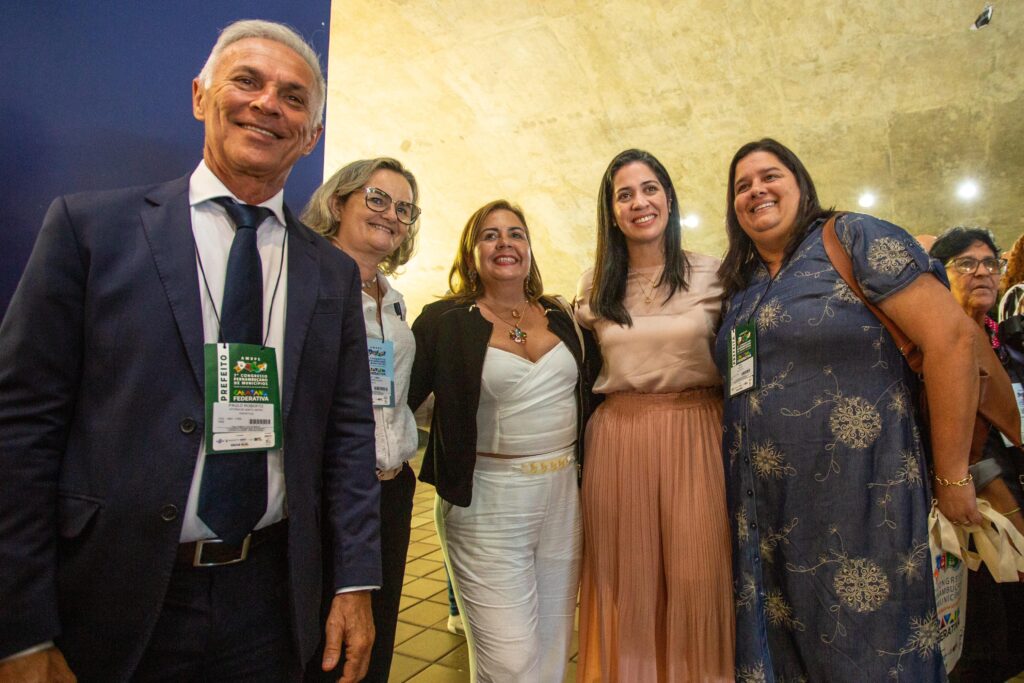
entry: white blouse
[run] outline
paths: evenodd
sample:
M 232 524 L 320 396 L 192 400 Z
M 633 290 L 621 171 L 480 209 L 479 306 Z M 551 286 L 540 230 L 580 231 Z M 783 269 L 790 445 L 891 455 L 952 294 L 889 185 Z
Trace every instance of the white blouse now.
M 415 419 L 407 404 L 410 376 L 415 353 L 415 339 L 406 319 L 407 309 L 401 294 L 393 288 L 385 276 L 378 274 L 378 286 L 382 289 L 381 312 L 381 323 L 377 323 L 377 304 L 375 298 L 363 291 L 362 300 L 365 327 L 368 339 L 384 339 L 394 342 L 394 407 L 374 406 L 376 449 L 376 467 L 381 470 L 390 470 L 400 466 L 416 454 L 418 443 Z

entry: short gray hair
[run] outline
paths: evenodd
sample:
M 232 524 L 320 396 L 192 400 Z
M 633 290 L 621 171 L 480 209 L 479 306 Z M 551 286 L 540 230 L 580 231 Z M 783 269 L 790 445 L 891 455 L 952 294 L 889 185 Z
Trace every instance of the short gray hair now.
M 280 43 L 293 50 L 307 63 L 314 75 L 314 80 L 311 107 L 314 125 L 319 126 L 323 120 L 326 91 L 326 83 L 318 56 L 311 46 L 293 29 L 283 24 L 261 20 L 239 20 L 222 29 L 218 38 L 197 78 L 205 88 L 210 87 L 217 64 L 225 48 L 235 42 L 250 38 L 266 39 Z

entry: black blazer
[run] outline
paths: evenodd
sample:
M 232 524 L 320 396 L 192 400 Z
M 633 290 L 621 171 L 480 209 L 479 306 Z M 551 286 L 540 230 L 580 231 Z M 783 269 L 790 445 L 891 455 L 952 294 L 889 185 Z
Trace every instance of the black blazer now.
M 136 666 L 156 623 L 175 561 L 183 516 L 204 428 L 203 324 L 188 196 L 188 177 L 155 186 L 61 197 L 52 203 L 0 333 L 0 657 L 54 639 L 80 680 L 126 681 Z M 375 474 L 374 429 L 358 269 L 351 259 L 286 213 L 288 274 L 284 345 L 278 356 L 283 368 L 284 469 L 289 520 L 288 553 L 292 624 L 302 662 L 309 658 L 320 639 L 321 580 L 339 586 L 379 585 L 381 575 L 378 536 L 379 487 Z M 320 525 L 332 529 L 336 576 L 322 578 Z
M 477 449 L 476 418 L 479 400 L 482 368 L 493 327 L 480 313 L 475 303 L 442 300 L 427 305 L 411 327 L 417 343 L 408 399 L 409 406 L 414 410 L 433 392 L 435 401 L 430 433 L 419 479 L 435 486 L 439 495 L 452 504 L 464 507 L 470 506 Z M 592 407 L 590 388 L 600 366 L 600 354 L 589 330 L 582 329 L 586 351 L 586 360 L 571 319 L 552 299 L 543 296 L 540 301 L 548 320 L 548 328 L 565 344 L 575 358 L 579 372 L 577 387 L 577 461 L 582 465 L 584 429 Z

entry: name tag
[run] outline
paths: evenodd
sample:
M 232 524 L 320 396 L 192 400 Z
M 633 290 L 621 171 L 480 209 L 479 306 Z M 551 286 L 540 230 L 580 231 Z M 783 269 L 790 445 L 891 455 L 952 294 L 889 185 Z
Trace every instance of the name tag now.
M 395 403 L 394 366 L 394 342 L 390 340 L 368 339 L 368 351 L 372 398 L 374 407 L 394 407 Z
M 206 344 L 204 348 L 205 392 L 205 453 L 224 453 L 281 448 L 281 405 L 275 349 L 252 344 Z
M 754 387 L 756 375 L 756 328 L 754 323 L 747 323 L 735 327 L 730 331 L 729 348 L 729 396 L 733 397 Z

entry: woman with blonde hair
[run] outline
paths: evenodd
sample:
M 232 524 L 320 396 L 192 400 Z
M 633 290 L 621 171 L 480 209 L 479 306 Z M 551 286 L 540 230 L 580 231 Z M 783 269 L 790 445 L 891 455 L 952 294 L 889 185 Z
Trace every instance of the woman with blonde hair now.
M 415 420 L 407 404 L 409 380 L 416 345 L 406 319 L 407 309 L 402 295 L 391 285 L 388 277 L 409 260 L 414 248 L 420 210 L 417 204 L 418 191 L 415 177 L 397 160 L 385 157 L 355 161 L 341 168 L 314 193 L 302 216 L 303 221 L 356 261 L 360 271 L 364 320 L 368 341 L 376 428 L 377 472 L 381 487 L 381 545 L 383 584 L 371 597 L 376 634 L 366 681 L 386 682 L 389 674 L 410 533 L 415 477 L 407 461 L 416 455 L 418 441 Z M 307 669 L 307 679 L 338 680 L 341 665 L 327 675 L 319 670 L 319 653 Z M 332 596 L 324 596 L 328 606 Z
M 435 399 L 430 435 L 419 477 L 437 488 L 435 518 L 466 630 L 472 680 L 492 682 L 562 681 L 567 667 L 576 604 L 582 536 L 577 480 L 580 436 L 585 421 L 587 388 L 584 360 L 585 341 L 565 307 L 554 297 L 546 296 L 530 244 L 530 232 L 521 209 L 502 199 L 480 207 L 466 223 L 449 277 L 450 294 L 426 306 L 413 325 L 417 346 L 408 403 L 415 409 L 433 392 Z

